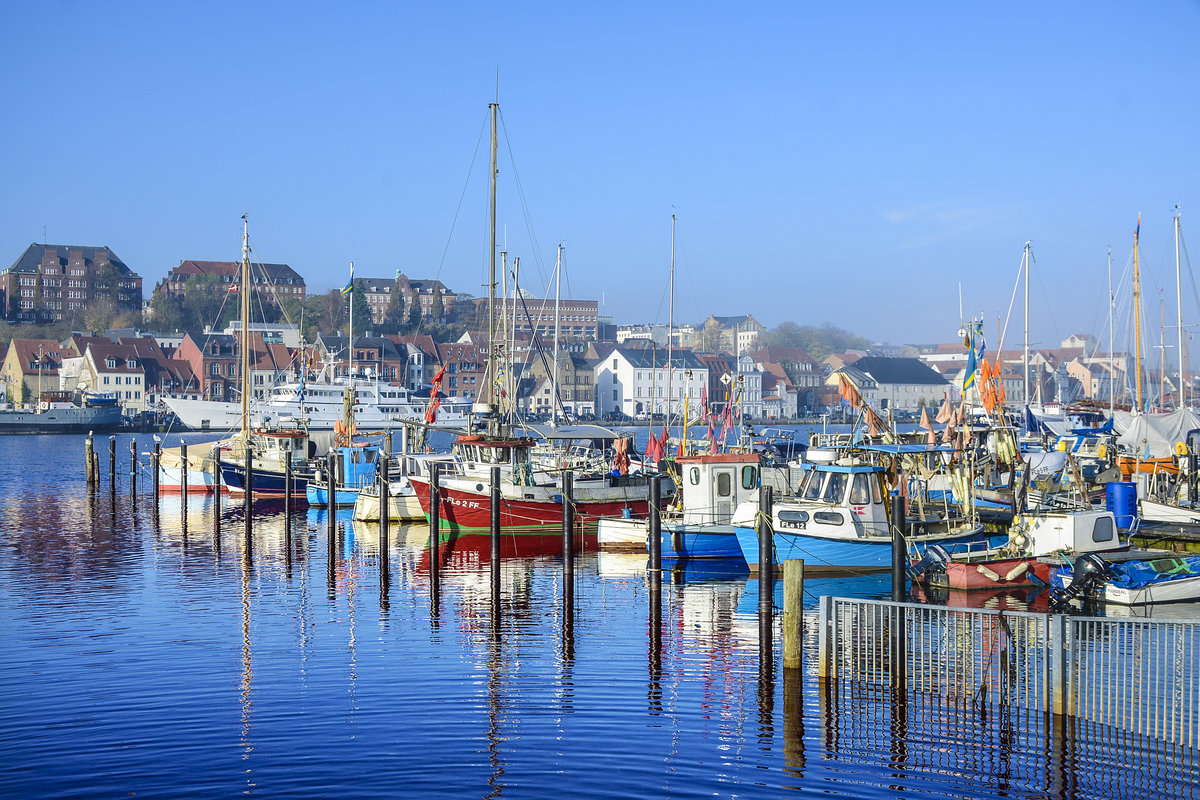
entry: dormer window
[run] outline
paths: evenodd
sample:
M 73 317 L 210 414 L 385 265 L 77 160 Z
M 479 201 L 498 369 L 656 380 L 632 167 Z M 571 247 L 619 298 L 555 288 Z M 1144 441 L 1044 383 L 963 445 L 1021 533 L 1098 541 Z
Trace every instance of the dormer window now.
M 117 360 L 111 357 L 106 360 L 106 365 L 108 369 L 116 369 L 117 365 Z

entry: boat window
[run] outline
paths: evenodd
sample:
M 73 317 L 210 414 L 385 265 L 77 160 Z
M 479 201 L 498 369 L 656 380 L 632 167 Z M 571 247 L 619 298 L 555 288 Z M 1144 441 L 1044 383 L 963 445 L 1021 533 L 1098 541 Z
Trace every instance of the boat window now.
M 1093 529 L 1092 536 L 1094 542 L 1105 542 L 1112 541 L 1114 537 L 1114 532 L 1113 519 L 1107 516 L 1096 518 Z
M 883 502 L 882 494 L 881 483 L 877 475 L 872 475 L 870 479 L 872 498 L 872 502 L 877 504 Z
M 824 478 L 828 473 L 813 470 L 810 474 L 805 487 L 803 495 L 804 499 L 809 500 L 819 500 L 821 496 L 821 490 Z
M 842 525 L 844 521 L 843 514 L 835 512 L 816 512 L 813 516 L 814 521 L 821 524 L 834 525 Z
M 753 489 L 757 487 L 758 479 L 756 467 L 747 465 L 742 468 L 741 482 L 744 489 Z
M 848 476 L 844 473 L 830 473 L 830 477 L 828 481 L 824 492 L 822 496 L 823 501 L 829 503 L 839 503 L 842 499 L 844 495 Z
M 717 473 L 717 495 L 725 498 L 731 494 L 731 474 L 727 471 L 721 471 Z
M 700 478 L 700 472 L 698 467 L 692 467 L 689 472 L 689 480 L 692 485 L 698 485 Z
M 865 473 L 858 473 L 853 476 L 852 484 L 849 501 L 850 505 L 867 505 L 870 501 L 869 475 Z

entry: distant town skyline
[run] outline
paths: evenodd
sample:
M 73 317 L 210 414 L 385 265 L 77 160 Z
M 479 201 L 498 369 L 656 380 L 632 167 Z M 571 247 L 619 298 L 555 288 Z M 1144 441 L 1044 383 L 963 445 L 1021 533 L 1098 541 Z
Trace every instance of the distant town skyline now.
M 1024 319 L 1018 273 L 1023 245 L 1032 240 L 1030 344 L 1045 348 L 1077 332 L 1107 340 L 1107 249 L 1112 251 L 1118 349 L 1131 347 L 1129 280 L 1134 227 L 1140 211 L 1143 336 L 1171 344 L 1176 326 L 1173 217 L 1179 204 L 1186 246 L 1200 168 L 1191 132 L 1197 129 L 1195 30 L 1200 8 L 1176 0 L 1135 9 L 1109 2 L 1065 6 L 866 3 L 848 7 L 690 5 L 686 7 L 524 5 L 496 16 L 482 3 L 443 8 L 367 3 L 333 13 L 321 6 L 269 3 L 227 8 L 18 4 L 0 10 L 6 76 L 0 95 L 14 123 L 1 132 L 7 189 L 0 206 L 0 241 L 14 258 L 33 240 L 110 247 L 144 278 L 144 294 L 184 259 L 237 260 L 242 212 L 249 212 L 256 260 L 292 265 L 316 294 L 344 285 L 352 259 L 358 276 L 428 278 L 481 297 L 487 271 L 487 103 L 499 96 L 501 112 L 499 239 L 521 263 L 521 286 L 543 296 L 551 282 L 556 244 L 565 243 L 563 295 L 601 301 L 599 312 L 624 323 L 704 320 L 709 315 L 752 314 L 766 325 L 832 323 L 870 339 L 894 343 L 950 341 L 964 317 L 984 316 L 988 337 L 1013 306 L 1004 347 L 1019 346 Z M 1183 325 L 1193 335 L 1200 311 L 1185 248 Z M 672 212 L 677 215 L 674 303 L 669 292 Z

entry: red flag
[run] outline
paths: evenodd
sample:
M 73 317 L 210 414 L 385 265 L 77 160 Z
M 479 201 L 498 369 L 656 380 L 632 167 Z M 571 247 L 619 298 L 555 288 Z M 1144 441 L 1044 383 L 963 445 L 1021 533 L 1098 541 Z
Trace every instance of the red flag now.
M 431 398 L 435 397 L 441 385 L 446 368 L 444 363 L 434 377 L 431 386 L 431 392 L 430 396 Z
M 440 398 L 436 398 L 430 405 L 425 415 L 425 421 L 431 424 L 436 421 L 436 414 L 441 402 Z

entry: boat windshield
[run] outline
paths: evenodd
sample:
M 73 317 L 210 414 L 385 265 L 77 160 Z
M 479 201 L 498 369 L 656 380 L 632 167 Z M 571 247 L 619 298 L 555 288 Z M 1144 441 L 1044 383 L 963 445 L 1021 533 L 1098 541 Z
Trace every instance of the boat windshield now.
M 828 481 L 822 498 L 824 502 L 834 504 L 841 502 L 845 492 L 847 481 L 847 477 L 846 473 L 832 472 Z
M 802 492 L 802 497 L 806 500 L 819 500 L 821 496 L 821 489 L 824 478 L 828 473 L 812 470 L 809 474 Z
M 869 475 L 865 473 L 854 474 L 849 500 L 850 505 L 865 505 L 870 503 L 871 499 L 871 493 L 869 483 Z

